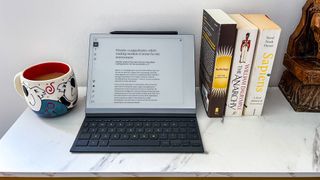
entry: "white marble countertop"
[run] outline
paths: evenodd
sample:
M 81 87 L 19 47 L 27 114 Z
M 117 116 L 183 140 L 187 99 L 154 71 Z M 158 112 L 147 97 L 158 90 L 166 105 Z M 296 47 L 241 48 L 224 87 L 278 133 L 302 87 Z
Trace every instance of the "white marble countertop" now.
M 69 151 L 85 115 L 84 110 L 84 100 L 85 88 L 80 88 L 79 104 L 73 111 L 66 115 L 55 119 L 43 119 L 34 114 L 30 109 L 26 109 L 0 141 L 0 176 L 56 176 L 61 177 L 78 176 L 91 177 L 102 176 L 107 177 L 111 176 L 115 177 L 124 176 L 132 177 L 149 176 L 217 176 L 221 177 L 228 176 L 320 176 L 319 167 L 313 164 L 315 130 L 320 124 L 320 115 L 315 113 L 295 113 L 277 88 L 269 88 L 263 117 L 248 117 L 232 118 L 216 119 L 211 119 L 206 116 L 199 94 L 197 98 L 198 112 L 198 119 L 205 150 L 205 154 L 162 154 L 158 153 L 152 154 L 106 154 L 73 154 Z

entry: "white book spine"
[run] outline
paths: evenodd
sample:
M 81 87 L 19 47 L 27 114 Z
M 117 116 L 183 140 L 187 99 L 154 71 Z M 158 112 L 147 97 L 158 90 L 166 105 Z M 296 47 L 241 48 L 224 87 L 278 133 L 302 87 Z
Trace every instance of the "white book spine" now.
M 248 89 L 243 115 L 248 116 L 259 116 L 262 114 L 263 108 L 268 86 L 274 60 L 277 48 L 280 35 L 281 29 L 269 29 L 267 30 L 259 30 L 255 54 L 254 57 L 251 74 L 248 86 Z
M 253 57 L 255 49 L 256 41 L 258 30 L 257 28 L 253 29 L 254 28 L 238 28 L 237 37 L 235 47 L 235 53 L 234 51 L 232 70 L 230 75 L 228 95 L 227 100 L 226 107 L 225 116 L 242 116 L 243 109 L 246 95 L 248 82 L 249 80 L 252 62 Z

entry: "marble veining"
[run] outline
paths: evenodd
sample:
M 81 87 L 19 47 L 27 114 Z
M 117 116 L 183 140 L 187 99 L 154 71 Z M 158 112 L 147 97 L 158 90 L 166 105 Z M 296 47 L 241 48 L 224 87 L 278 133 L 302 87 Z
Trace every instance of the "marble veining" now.
M 167 165 L 162 169 L 161 168 L 161 172 L 167 172 L 170 171 L 168 172 L 175 170 L 176 168 L 176 164 L 179 159 L 180 155 L 177 156 Z
M 60 171 L 64 171 L 68 169 L 68 168 L 77 158 L 77 156 L 67 162 L 66 165 L 61 168 L 60 167 Z
M 207 131 L 211 125 L 212 125 L 215 120 L 211 121 L 207 121 L 209 122 L 207 123 L 205 128 L 202 132 L 203 134 L 207 133 Z M 221 119 L 221 123 L 223 123 L 223 119 Z
M 118 154 L 107 154 L 103 156 L 94 166 L 90 168 L 90 171 L 95 171 L 100 169 L 104 167 L 105 166 L 107 166 L 114 162 L 114 160 L 120 155 Z
M 320 171 L 320 126 L 315 129 L 315 133 L 313 145 L 313 166 L 316 171 Z
M 320 176 L 320 126 L 320 118 L 318 113 L 295 113 L 277 88 L 269 88 L 263 117 L 240 117 L 208 118 L 204 110 L 199 93 L 197 91 L 197 104 L 198 110 L 197 115 L 205 151 L 201 154 L 153 153 L 119 153 L 100 153 L 92 154 L 88 153 L 78 154 L 69 152 L 71 146 L 84 118 L 84 102 L 85 88 L 79 88 L 79 104 L 74 110 L 64 116 L 50 120 L 37 117 L 29 108 L 24 112 L 0 141 L 0 176 L 69 177 L 153 177 L 161 176 L 168 177 L 184 176 L 197 177 L 223 177 L 264 176 L 269 177 L 278 176 L 283 177 Z

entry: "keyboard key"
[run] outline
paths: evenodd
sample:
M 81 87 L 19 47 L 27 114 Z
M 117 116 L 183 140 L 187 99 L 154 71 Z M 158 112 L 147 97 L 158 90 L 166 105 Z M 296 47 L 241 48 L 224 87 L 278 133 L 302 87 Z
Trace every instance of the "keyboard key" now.
M 143 123 L 144 127 L 151 127 L 151 123 L 149 122 L 145 122 Z
M 188 134 L 188 139 L 195 140 L 199 139 L 199 136 L 198 135 L 193 133 L 194 134 Z
M 152 126 L 156 128 L 159 127 L 160 127 L 160 123 L 158 122 L 154 122 L 153 121 Z
M 159 135 L 159 139 L 164 140 L 168 138 L 167 134 L 166 134 L 163 133 Z
M 98 133 L 106 133 L 107 131 L 107 129 L 105 128 L 99 128 L 98 131 Z
M 116 140 L 120 138 L 120 135 L 118 134 L 112 134 L 110 139 L 112 139 Z
M 108 133 L 112 133 L 116 132 L 116 129 L 114 128 L 108 128 L 107 132 L 108 130 Z
M 178 139 L 186 139 L 187 137 L 187 135 L 185 134 L 178 134 Z
M 90 134 L 88 133 L 84 133 L 86 134 L 81 134 L 79 137 L 79 139 L 83 140 L 87 140 L 90 139 Z
M 97 141 L 100 137 L 100 134 L 92 134 L 91 139 L 96 139 Z
M 172 133 L 168 135 L 168 138 L 172 140 L 177 139 L 177 135 Z
M 120 139 L 125 140 L 129 139 L 129 135 L 125 134 L 121 134 Z
M 185 122 L 179 122 L 179 127 L 187 127 L 187 123 Z
M 98 144 L 98 140 L 90 140 L 88 144 L 88 146 L 97 146 Z
M 135 122 L 134 125 L 134 127 L 142 127 L 143 125 L 143 123 L 141 122 Z
M 91 133 L 96 133 L 97 129 L 98 128 L 89 128 L 88 132 Z
M 174 140 L 170 141 L 170 144 L 173 146 L 180 146 L 181 145 L 181 141 L 179 140 Z
M 133 128 L 128 128 L 127 131 L 127 133 L 134 133 L 135 131 L 135 129 Z
M 162 132 L 162 128 L 156 128 L 154 131 L 154 132 L 161 133 Z
M 146 128 L 145 131 L 147 133 L 152 133 L 153 131 L 153 129 L 151 128 Z
M 117 132 L 120 133 L 125 133 L 126 131 L 126 129 L 124 128 L 117 128 Z
M 139 138 L 138 134 L 132 134 L 130 135 L 130 139 L 131 139 L 135 140 Z
M 148 134 L 140 134 L 140 139 L 148 139 Z
M 89 130 L 89 128 L 81 128 L 81 132 L 83 133 L 87 133 Z
M 182 133 L 186 133 L 187 131 L 187 129 L 185 128 L 180 128 L 180 132 Z
M 79 140 L 76 142 L 76 146 L 87 146 L 88 144 L 88 140 Z
M 110 134 L 102 134 L 101 137 L 101 139 L 106 140 L 108 140 L 110 138 Z
M 133 127 L 133 122 L 126 122 L 126 127 Z
M 199 140 L 191 140 L 190 143 L 192 146 L 200 146 L 201 145 L 201 141 Z
M 99 146 L 107 146 L 109 141 L 107 140 L 100 140 L 99 142 Z
M 197 132 L 196 131 L 196 129 L 194 128 L 188 128 L 187 131 L 193 133 Z
M 195 128 L 196 128 L 196 123 L 192 122 L 188 122 L 187 125 L 188 123 L 188 127 Z
M 170 146 L 170 142 L 168 141 L 161 141 L 161 146 L 166 146 L 164 147 Z
M 169 127 L 169 122 L 162 122 L 161 125 L 161 127 Z
M 88 124 L 90 125 L 88 126 L 93 128 L 97 126 L 97 123 L 95 122 L 91 122 Z
M 150 139 L 158 139 L 158 135 L 156 134 L 151 134 L 149 135 Z
M 160 142 L 159 141 L 143 140 L 144 141 L 140 140 L 111 140 L 113 141 L 109 141 L 109 146 L 147 146 L 145 147 L 152 146 L 159 146 L 160 144 Z
M 83 125 L 83 127 L 88 127 L 89 123 L 88 122 L 84 122 Z
M 177 127 L 178 125 L 178 123 L 176 122 L 171 122 L 170 125 L 172 127 Z
M 189 146 L 190 144 L 191 143 L 187 140 L 183 140 L 181 143 L 182 146 Z
M 172 132 L 177 133 L 179 133 L 179 128 L 174 128 L 173 127 Z
M 100 122 L 99 124 L 98 122 L 98 127 L 101 127 L 102 128 L 106 127 L 106 123 L 104 122 Z
M 165 128 L 164 127 L 163 132 L 168 133 L 172 132 L 172 129 L 170 128 Z
M 139 133 L 143 133 L 144 132 L 144 128 L 136 128 L 136 132 Z
M 123 122 L 118 122 L 117 125 L 117 127 L 124 127 L 125 125 L 125 123 Z
M 115 127 L 116 124 L 113 122 L 109 122 L 108 124 L 107 122 L 107 127 Z

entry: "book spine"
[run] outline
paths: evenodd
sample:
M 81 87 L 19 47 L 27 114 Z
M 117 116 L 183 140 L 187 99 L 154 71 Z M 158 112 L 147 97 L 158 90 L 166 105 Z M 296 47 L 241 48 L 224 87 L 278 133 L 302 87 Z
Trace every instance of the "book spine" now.
M 221 29 L 219 37 L 219 41 L 217 49 L 217 52 L 214 64 L 214 68 L 212 84 L 211 97 L 209 104 L 209 113 L 211 117 L 220 117 L 224 116 L 227 97 L 227 92 L 229 83 L 229 79 L 231 68 L 235 42 L 236 38 L 236 24 L 225 24 L 221 25 Z
M 272 30 L 259 30 L 259 33 L 253 62 L 251 74 L 249 83 L 248 88 L 247 96 L 245 102 L 244 110 L 243 114 L 246 116 L 260 116 L 262 113 L 264 103 L 266 95 L 273 64 L 277 48 L 281 30 L 279 29 Z
M 235 46 L 235 50 L 233 58 L 233 63 L 230 78 L 228 94 L 226 108 L 225 116 L 242 116 L 242 115 L 247 88 L 248 83 L 251 70 L 252 61 L 255 48 L 257 35 L 258 31 L 257 29 L 251 29 L 241 28 L 243 29 L 238 29 L 237 34 L 237 38 Z
M 220 24 L 214 21 L 214 20 L 204 9 L 203 14 L 202 35 L 201 45 L 200 60 L 200 85 L 201 93 L 205 109 L 209 117 L 209 102 L 211 95 L 212 80 L 213 74 L 213 70 L 214 62 L 216 55 L 216 49 L 220 32 Z

